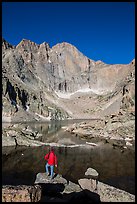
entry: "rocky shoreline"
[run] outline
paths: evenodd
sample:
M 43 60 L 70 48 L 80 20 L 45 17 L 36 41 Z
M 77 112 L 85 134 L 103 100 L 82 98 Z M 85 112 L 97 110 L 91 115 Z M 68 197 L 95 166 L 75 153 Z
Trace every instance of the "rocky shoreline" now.
M 100 146 L 100 145 L 108 143 L 115 147 L 116 146 L 122 149 L 124 148 L 135 149 L 135 115 L 132 113 L 128 113 L 124 114 L 114 115 L 107 117 L 103 119 L 93 120 L 76 123 L 74 123 L 70 125 L 62 127 L 63 134 L 66 135 L 68 131 L 69 135 L 70 134 L 72 139 L 75 138 L 79 138 L 82 142 L 83 140 L 83 145 Z M 7 123 L 7 127 L 3 127 L 2 130 L 2 146 L 14 146 L 21 145 L 30 146 L 53 145 L 63 145 L 67 146 L 72 145 L 77 145 L 69 139 L 65 138 L 61 139 L 61 142 L 57 137 L 55 143 L 51 141 L 49 143 L 41 140 L 43 136 L 42 134 L 37 131 L 30 129 L 32 128 L 22 126 L 22 130 L 18 128 L 18 123 Z
M 27 202 L 75 202 L 92 202 L 135 202 L 135 195 L 133 195 L 124 191 L 98 181 L 97 185 L 97 189 L 93 189 L 94 186 L 92 186 L 91 179 L 85 179 L 84 186 L 81 182 L 81 185 L 73 183 L 73 182 L 67 180 L 60 175 L 56 175 L 56 177 L 52 180 L 44 173 L 38 173 L 36 177 L 36 179 L 34 185 L 30 186 L 21 185 L 19 186 L 3 186 L 2 189 L 2 201 L 5 202 L 22 202 L 20 201 Z

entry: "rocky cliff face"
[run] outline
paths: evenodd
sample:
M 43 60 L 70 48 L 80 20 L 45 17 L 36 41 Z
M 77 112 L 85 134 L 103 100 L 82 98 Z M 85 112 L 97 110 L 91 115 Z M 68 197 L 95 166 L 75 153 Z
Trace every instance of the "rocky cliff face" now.
M 88 58 L 78 51 L 77 48 L 70 44 L 65 42 L 58 44 L 50 48 L 47 42 L 39 45 L 29 40 L 24 39 L 16 46 L 11 45 L 2 38 L 2 91 L 3 119 L 7 119 L 12 121 L 19 120 L 29 120 L 34 119 L 38 120 L 45 119 L 51 119 L 58 120 L 66 118 L 89 118 L 111 114 L 115 112 L 119 112 L 120 108 L 130 108 L 134 109 L 134 94 L 135 96 L 134 85 L 135 61 L 133 60 L 130 64 L 124 65 L 120 64 L 114 65 L 109 65 L 99 61 L 96 62 Z

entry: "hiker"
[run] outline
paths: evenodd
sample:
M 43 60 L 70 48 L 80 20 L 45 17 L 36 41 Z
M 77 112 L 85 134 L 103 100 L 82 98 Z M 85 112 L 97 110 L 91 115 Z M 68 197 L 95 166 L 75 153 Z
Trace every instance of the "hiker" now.
M 46 161 L 47 159 L 47 162 L 45 166 L 46 168 L 46 173 L 49 177 L 50 175 L 52 180 L 53 178 L 54 174 L 53 176 L 54 172 L 54 166 L 57 167 L 57 157 L 55 153 L 54 154 L 54 149 L 55 148 L 51 147 L 49 153 L 45 155 L 44 159 L 45 158 Z M 50 174 L 49 171 L 49 166 L 50 168 Z

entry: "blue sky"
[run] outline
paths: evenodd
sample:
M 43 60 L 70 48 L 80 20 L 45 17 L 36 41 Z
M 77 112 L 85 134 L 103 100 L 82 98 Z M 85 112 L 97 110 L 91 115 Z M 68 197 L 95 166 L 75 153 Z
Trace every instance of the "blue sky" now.
M 78 50 L 91 59 L 96 61 L 100 60 L 108 64 L 129 64 L 135 56 L 135 3 L 131 2 L 2 2 L 2 34 L 3 38 L 13 45 L 17 45 L 22 39 L 28 39 L 38 44 L 45 42 L 49 43 L 50 47 L 51 47 L 58 43 L 67 42 L 75 46 Z

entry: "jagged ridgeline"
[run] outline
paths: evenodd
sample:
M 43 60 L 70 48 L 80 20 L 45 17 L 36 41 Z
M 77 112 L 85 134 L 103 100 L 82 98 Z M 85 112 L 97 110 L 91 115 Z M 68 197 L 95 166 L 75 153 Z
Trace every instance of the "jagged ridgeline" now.
M 50 48 L 49 44 L 45 42 L 39 45 L 29 40 L 24 39 L 16 46 L 9 44 L 6 40 L 2 39 L 2 112 L 3 120 L 7 121 L 16 121 L 21 120 L 26 121 L 31 120 L 59 120 L 71 118 L 87 118 L 100 117 L 111 114 L 118 113 L 121 109 L 134 111 L 135 91 L 135 60 L 128 64 L 113 64 L 115 65 L 106 64 L 101 61 L 94 61 L 83 55 L 77 48 L 70 44 L 65 42 L 56 45 Z

